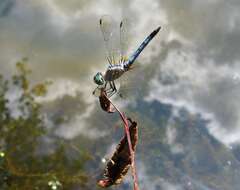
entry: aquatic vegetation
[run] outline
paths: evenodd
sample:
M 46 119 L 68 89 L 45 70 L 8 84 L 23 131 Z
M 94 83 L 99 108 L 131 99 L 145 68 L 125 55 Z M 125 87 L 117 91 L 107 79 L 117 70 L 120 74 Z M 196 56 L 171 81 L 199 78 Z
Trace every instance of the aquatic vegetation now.
M 58 141 L 55 142 L 55 148 L 49 153 L 40 154 L 38 150 L 45 150 L 44 138 L 48 133 L 47 126 L 41 113 L 41 104 L 35 101 L 36 97 L 46 94 L 49 81 L 35 84 L 31 84 L 29 77 L 31 71 L 27 66 L 27 59 L 23 59 L 16 64 L 16 74 L 10 78 L 6 79 L 2 76 L 0 76 L 0 189 L 16 189 L 20 190 L 33 189 L 44 189 L 48 190 L 63 189 L 70 189 L 77 185 L 80 187 L 86 183 L 88 177 L 83 167 L 89 156 L 84 151 L 75 158 L 69 158 L 67 152 L 71 147 Z M 12 100 L 10 95 L 14 95 L 14 101 Z

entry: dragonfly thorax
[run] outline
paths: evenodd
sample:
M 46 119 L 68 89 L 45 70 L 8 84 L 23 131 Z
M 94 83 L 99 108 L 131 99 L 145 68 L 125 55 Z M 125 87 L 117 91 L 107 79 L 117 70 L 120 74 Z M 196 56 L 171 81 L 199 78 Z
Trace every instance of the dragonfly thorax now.
M 116 65 L 110 65 L 107 70 L 104 76 L 106 82 L 107 81 L 113 81 L 117 79 L 122 76 L 123 73 L 124 75 L 125 71 L 123 64 L 118 64 Z

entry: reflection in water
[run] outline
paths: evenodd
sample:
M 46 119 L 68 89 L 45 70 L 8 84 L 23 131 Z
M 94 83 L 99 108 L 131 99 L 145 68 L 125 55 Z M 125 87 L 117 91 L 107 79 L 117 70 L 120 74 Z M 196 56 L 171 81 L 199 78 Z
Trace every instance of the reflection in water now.
M 128 114 L 142 124 L 139 128 L 139 145 L 136 152 L 141 188 L 152 190 L 159 189 L 234 189 L 239 190 L 239 121 L 240 105 L 239 101 L 240 87 L 236 82 L 240 73 L 239 60 L 239 2 L 231 0 L 227 2 L 221 1 L 183 1 L 179 2 L 170 0 L 146 1 L 142 0 L 124 1 L 107 1 L 103 0 L 81 1 L 62 1 L 50 0 L 36 1 L 26 0 L 20 1 L 2 0 L 0 4 L 0 63 L 1 73 L 8 79 L 16 72 L 15 63 L 23 57 L 29 57 L 29 65 L 33 72 L 30 79 L 32 85 L 50 79 L 52 82 L 45 97 L 37 98 L 37 105 L 42 104 L 42 110 L 31 112 L 35 104 L 28 95 L 17 105 L 27 115 L 17 119 L 11 117 L 1 100 L 1 116 L 0 165 L 0 184 L 9 185 L 18 184 L 18 188 L 26 189 L 34 184 L 42 189 L 49 189 L 48 181 L 53 185 L 59 181 L 62 189 L 95 189 L 97 179 L 102 169 L 101 160 L 111 145 L 119 141 L 122 131 L 119 120 L 114 113 L 109 119 L 100 109 L 96 98 L 91 95 L 94 85 L 92 79 L 97 70 L 105 70 L 104 57 L 104 49 L 97 20 L 104 14 L 112 15 L 117 21 L 122 17 L 132 18 L 134 25 L 131 29 L 132 36 L 131 48 L 136 47 L 148 32 L 158 25 L 164 26 L 159 41 L 154 41 L 138 59 L 141 69 L 141 76 L 139 80 L 143 86 L 130 103 L 122 105 Z M 127 181 L 116 189 L 132 189 Z M 14 97 L 18 94 L 8 92 L 7 98 Z M 29 85 L 22 80 L 21 86 L 25 88 Z M 7 92 L 1 82 L 1 93 Z M 16 104 L 10 107 L 17 111 Z M 39 113 L 43 120 L 38 120 Z M 28 118 L 29 113 L 34 113 Z

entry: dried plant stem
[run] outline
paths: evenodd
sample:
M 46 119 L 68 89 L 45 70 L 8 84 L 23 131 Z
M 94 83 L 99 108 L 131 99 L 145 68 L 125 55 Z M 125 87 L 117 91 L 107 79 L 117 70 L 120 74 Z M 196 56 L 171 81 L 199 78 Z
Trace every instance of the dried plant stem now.
M 134 182 L 134 190 L 139 190 L 138 184 L 138 180 L 137 175 L 135 161 L 135 154 L 133 150 L 130 136 L 128 122 L 127 118 L 124 113 L 123 113 L 112 103 L 110 99 L 109 100 L 109 101 L 113 106 L 119 114 L 124 124 L 124 128 L 127 138 L 130 154 L 131 160 L 131 165 L 132 175 Z

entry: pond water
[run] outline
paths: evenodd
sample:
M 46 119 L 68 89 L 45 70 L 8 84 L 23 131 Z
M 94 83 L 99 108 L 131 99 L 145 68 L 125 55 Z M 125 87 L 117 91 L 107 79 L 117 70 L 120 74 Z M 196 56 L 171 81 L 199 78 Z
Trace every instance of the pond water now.
M 97 97 L 91 94 L 96 87 L 92 77 L 98 72 L 103 72 L 107 69 L 106 50 L 99 26 L 99 19 L 105 14 L 110 15 L 117 25 L 124 17 L 130 21 L 128 44 L 128 54 L 134 51 L 147 35 L 159 26 L 163 27 L 138 58 L 128 79 L 132 86 L 125 89 L 127 96 L 122 98 L 117 94 L 111 99 L 128 116 L 138 122 L 139 132 L 139 140 L 136 152 L 137 169 L 140 189 L 157 190 L 222 190 L 239 190 L 240 164 L 240 95 L 240 13 L 240 2 L 235 0 L 223 1 L 219 0 L 193 1 L 153 0 L 114 1 L 100 0 L 83 1 L 75 0 L 66 1 L 62 0 L 1 0 L 0 5 L 0 72 L 6 80 L 16 73 L 16 63 L 26 57 L 28 66 L 32 71 L 28 79 L 32 85 L 51 80 L 46 95 L 34 99 L 42 106 L 38 113 L 43 121 L 44 134 L 36 135 L 34 120 L 25 121 L 22 110 L 17 106 L 23 90 L 12 86 L 6 91 L 5 98 L 9 100 L 8 107 L 12 120 L 1 120 L 1 126 L 10 126 L 0 137 L 0 156 L 5 161 L 0 161 L 0 180 L 8 179 L 3 188 L 10 189 L 17 187 L 21 189 L 100 189 L 95 185 L 103 171 L 106 159 L 110 158 L 124 131 L 120 120 L 117 114 L 108 114 L 101 110 Z M 130 171 L 121 185 L 109 189 L 132 189 L 132 181 Z M 36 147 L 30 145 L 37 141 Z M 2 115 L 6 113 L 1 107 Z M 8 149 L 15 146 L 14 150 Z M 12 158 L 17 155 L 18 159 Z

